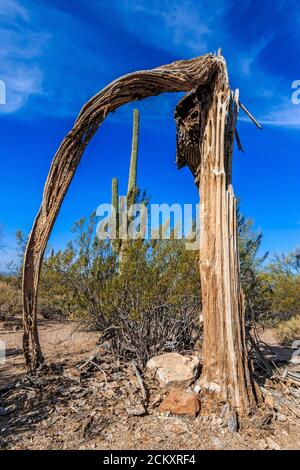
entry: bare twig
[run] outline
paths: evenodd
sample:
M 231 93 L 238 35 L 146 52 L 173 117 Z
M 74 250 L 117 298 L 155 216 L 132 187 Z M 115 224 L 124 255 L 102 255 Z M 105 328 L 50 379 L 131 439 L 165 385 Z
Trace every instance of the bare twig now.
M 257 121 L 254 117 L 240 101 L 239 104 L 239 105 L 241 108 L 253 122 L 255 124 L 258 129 L 262 129 L 263 128 Z
M 148 396 L 142 379 L 141 375 L 134 361 L 132 361 L 132 366 L 133 368 L 138 381 L 139 387 L 140 387 L 144 403 L 145 404 L 147 404 L 148 400 Z
M 94 360 L 97 356 L 99 352 L 100 348 L 99 344 L 95 349 L 95 350 L 91 356 L 90 354 L 90 356 L 84 363 L 79 366 L 78 367 L 79 370 L 83 369 L 85 367 L 94 361 Z

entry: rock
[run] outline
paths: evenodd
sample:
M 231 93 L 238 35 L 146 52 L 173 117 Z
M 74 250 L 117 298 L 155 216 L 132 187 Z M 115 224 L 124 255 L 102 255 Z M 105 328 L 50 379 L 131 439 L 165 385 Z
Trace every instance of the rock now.
M 155 357 L 154 357 L 148 361 L 146 365 L 147 369 L 156 369 L 155 378 L 164 386 L 171 388 L 186 388 L 197 378 L 197 374 L 199 370 L 199 359 L 195 356 L 184 356 L 178 353 L 166 353 Z
M 269 445 L 270 450 L 281 450 L 280 446 L 271 438 L 269 437 L 267 437 L 268 447 Z
M 223 418 L 224 418 L 227 413 L 229 409 L 229 405 L 227 403 L 223 405 L 221 411 L 220 417 Z
M 300 365 L 300 349 L 298 349 L 292 354 L 292 358 L 290 359 L 290 363 L 298 365 L 299 363 Z
M 76 368 L 69 368 L 64 371 L 64 376 L 70 379 L 71 380 L 75 381 L 79 383 L 81 380 L 81 371 Z
M 9 408 L 0 407 L 0 416 L 4 417 L 5 416 L 9 415 L 10 414 L 12 410 L 7 409 Z
M 265 439 L 261 439 L 258 443 L 258 447 L 263 450 L 268 449 L 269 446 L 268 445 L 267 441 Z
M 194 417 L 196 416 L 200 409 L 200 403 L 198 398 L 196 394 L 192 391 L 184 391 L 180 389 L 172 389 L 169 393 L 159 406 L 159 411 L 164 412 L 168 411 L 173 414 L 180 415 L 188 415 Z
M 221 440 L 217 437 L 213 437 L 212 440 L 212 442 L 215 448 L 218 449 L 224 449 L 224 446 Z
M 126 401 L 125 405 L 125 409 L 128 415 L 135 416 L 142 416 L 146 414 L 146 410 L 143 404 L 141 403 L 132 403 L 128 401 Z
M 278 412 L 276 416 L 277 420 L 280 422 L 284 422 L 288 419 L 287 418 L 285 415 Z
M 267 405 L 272 409 L 274 409 L 274 399 L 271 393 L 268 392 L 264 397 L 264 400 L 266 404 Z
M 238 413 L 234 412 L 229 416 L 227 423 L 228 429 L 231 432 L 237 432 L 238 430 L 238 419 L 237 414 Z
M 291 347 L 293 349 L 300 349 L 300 340 L 294 340 Z

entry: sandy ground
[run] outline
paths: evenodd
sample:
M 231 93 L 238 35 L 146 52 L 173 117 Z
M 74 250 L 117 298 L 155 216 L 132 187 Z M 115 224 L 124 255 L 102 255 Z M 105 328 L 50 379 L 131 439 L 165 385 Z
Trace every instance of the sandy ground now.
M 45 320 L 41 319 L 39 323 L 40 338 L 43 352 L 44 352 L 46 361 L 71 364 L 79 362 L 81 359 L 85 359 L 91 351 L 95 348 L 95 344 L 99 336 L 98 332 L 86 332 L 80 331 L 77 323 L 67 322 L 61 322 L 50 320 Z M 0 366 L 0 386 L 12 380 L 21 374 L 25 372 L 22 351 L 22 331 L 20 327 L 12 323 L 4 322 L 0 322 L 0 339 L 6 344 L 6 363 Z
M 69 381 L 55 373 L 52 378 L 52 372 L 33 383 L 29 383 L 0 395 L 0 407 L 10 410 L 8 416 L 0 416 L 0 448 L 9 449 L 201 449 L 300 449 L 300 428 L 298 418 L 272 413 L 266 422 L 255 417 L 251 422 L 244 425 L 239 433 L 231 433 L 221 420 L 216 417 L 199 416 L 195 418 L 173 416 L 159 412 L 157 406 L 151 406 L 145 416 L 130 416 L 125 410 L 129 394 L 127 388 L 134 383 L 134 379 L 117 370 L 109 369 L 107 373 L 95 370 L 81 381 Z M 74 323 L 42 320 L 40 324 L 41 343 L 48 363 L 54 363 L 62 370 L 70 370 L 81 361 L 85 361 L 94 349 L 99 335 L 94 332 L 80 332 Z M 22 331 L 15 326 L 0 322 L 0 339 L 5 342 L 7 350 L 7 362 L 0 366 L 0 387 L 22 378 L 24 371 L 22 351 Z M 262 338 L 282 354 L 271 331 L 266 331 Z M 155 386 L 150 390 L 154 401 L 159 391 Z M 268 417 L 267 409 L 261 417 Z M 283 351 L 284 356 L 289 351 Z

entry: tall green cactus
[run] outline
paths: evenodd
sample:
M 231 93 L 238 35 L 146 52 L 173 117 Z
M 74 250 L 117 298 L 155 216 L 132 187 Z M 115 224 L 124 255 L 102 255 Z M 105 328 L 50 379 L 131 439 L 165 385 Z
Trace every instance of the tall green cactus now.
M 129 174 L 128 180 L 127 199 L 127 210 L 134 203 L 136 198 L 137 192 L 137 169 L 138 151 L 139 129 L 140 114 L 138 109 L 134 109 L 133 114 L 133 122 L 132 143 Z M 116 239 L 112 245 L 114 250 L 119 256 L 119 268 L 120 268 L 124 259 L 124 254 L 127 244 L 127 240 L 119 240 L 119 205 L 118 182 L 118 178 L 112 178 L 112 205 L 116 211 Z
M 118 253 L 120 245 L 119 236 L 119 201 L 118 184 L 118 180 L 116 177 L 112 179 L 112 195 L 111 202 L 112 206 L 115 210 L 115 215 L 114 213 L 116 224 L 116 238 L 112 243 L 112 247 L 115 252 Z
M 139 127 L 140 115 L 138 109 L 134 109 L 133 116 L 133 123 L 132 144 L 129 175 L 128 184 L 127 196 L 129 197 L 134 196 L 137 188 L 137 167 L 138 149 L 139 131 Z
M 115 210 L 118 215 L 119 203 L 118 184 L 118 177 L 117 179 L 116 177 L 112 179 L 112 198 L 111 203 Z

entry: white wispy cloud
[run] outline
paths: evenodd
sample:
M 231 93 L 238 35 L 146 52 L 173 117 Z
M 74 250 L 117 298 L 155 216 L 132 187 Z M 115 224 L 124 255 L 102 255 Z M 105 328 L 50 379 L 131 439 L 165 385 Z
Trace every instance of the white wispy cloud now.
M 253 74 L 253 68 L 255 65 L 260 54 L 270 43 L 273 38 L 274 34 L 270 34 L 266 37 L 262 37 L 259 41 L 254 43 L 252 47 L 241 57 L 240 62 L 240 70 L 243 74 L 248 75 Z
M 131 34 L 136 36 L 141 43 L 145 43 L 174 54 L 178 54 L 186 56 L 200 55 L 208 51 L 209 44 L 212 36 L 218 41 L 222 42 L 224 30 L 221 26 L 217 28 L 218 23 L 224 14 L 232 5 L 232 1 L 228 0 L 212 0 L 209 2 L 203 2 L 192 0 L 154 0 L 150 2 L 147 0 L 127 0 L 123 2 L 112 2 L 112 7 L 115 14 L 122 17 L 124 26 Z
M 36 32 L 30 27 L 30 16 L 28 11 L 17 1 L 5 0 L 1 0 L 0 21 L 0 34 L 1 38 L 0 59 L 0 78 L 5 81 L 7 90 L 6 105 L 1 107 L 1 112 L 9 113 L 14 112 L 26 104 L 29 97 L 36 94 L 42 93 L 42 71 L 38 64 L 37 60 L 41 55 L 43 47 L 47 39 L 47 35 Z
M 126 56 L 115 58 L 112 52 L 117 49 L 118 37 L 113 45 L 101 29 L 101 22 L 106 22 L 107 29 L 113 37 L 117 32 L 135 38 L 139 45 L 145 45 L 172 58 L 187 58 L 224 47 L 224 53 L 230 60 L 230 71 L 234 84 L 240 87 L 245 99 L 250 101 L 256 115 L 266 123 L 289 126 L 299 125 L 299 107 L 293 106 L 287 99 L 288 92 L 282 89 L 281 77 L 272 77 L 263 67 L 259 60 L 278 32 L 270 27 L 264 34 L 245 43 L 234 38 L 229 18 L 237 0 L 212 0 L 208 3 L 197 0 L 112 0 L 108 3 L 104 0 L 86 0 L 81 4 L 97 21 L 93 24 L 70 8 L 70 13 L 57 8 L 50 2 L 36 2 L 32 0 L 1 0 L 0 25 L 1 46 L 0 51 L 0 79 L 5 81 L 7 86 L 7 104 L 0 107 L 1 113 L 12 113 L 26 109 L 26 115 L 43 114 L 65 116 L 75 116 L 84 102 L 113 78 L 123 72 L 128 73 Z M 168 97 L 161 97 L 159 106 L 156 101 L 144 104 L 149 116 L 161 117 L 163 110 L 170 111 L 175 101 Z M 251 0 L 243 2 L 243 9 L 251 7 Z M 283 8 L 286 0 L 280 0 L 276 8 Z M 122 117 L 126 111 L 121 110 L 118 114 Z
M 270 110 L 270 112 L 265 114 L 261 116 L 261 124 L 280 126 L 281 127 L 300 127 L 300 105 L 295 105 L 287 100 L 276 108 Z
M 81 43 L 88 35 L 88 27 L 80 18 L 72 15 L 48 5 L 37 4 L 29 0 L 1 0 L 0 23 L 1 46 L 0 51 L 0 79 L 6 82 L 6 105 L 0 107 L 0 113 L 12 113 L 24 109 L 28 104 L 28 111 L 33 114 L 68 115 L 74 115 L 91 93 L 86 84 L 88 80 L 84 83 L 83 94 L 86 89 L 86 94 L 83 100 L 80 95 L 80 90 L 83 74 L 86 70 L 86 77 L 93 76 L 98 76 L 102 66 L 101 60 L 97 61 L 96 51 L 91 51 Z

